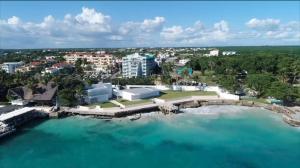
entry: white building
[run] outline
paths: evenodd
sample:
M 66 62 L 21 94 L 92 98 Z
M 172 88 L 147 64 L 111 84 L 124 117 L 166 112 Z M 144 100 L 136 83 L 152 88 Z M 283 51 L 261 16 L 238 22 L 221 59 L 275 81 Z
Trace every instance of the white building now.
M 51 67 L 47 67 L 49 68 L 45 68 L 45 70 L 41 72 L 43 74 L 41 75 L 50 74 L 55 74 L 59 72 L 59 69 Z
M 146 55 L 142 56 L 137 53 L 135 53 L 122 58 L 122 73 L 123 77 L 128 78 L 136 77 L 141 76 L 149 76 L 152 72 L 155 65 L 156 65 L 155 58 L 154 56 L 149 54 L 144 54 Z
M 214 50 L 210 50 L 209 53 L 210 54 L 204 54 L 204 56 L 218 56 L 219 54 L 219 50 L 217 49 L 212 49 Z
M 7 62 L 2 64 L 1 69 L 5 71 L 7 71 L 5 72 L 12 74 L 10 73 L 15 73 L 16 68 L 21 66 L 25 64 L 21 61 L 22 62 Z
M 235 55 L 236 53 L 236 51 L 224 51 L 223 50 L 222 55 Z
M 94 84 L 89 88 L 86 90 L 87 96 L 86 94 L 85 100 L 87 103 L 104 102 L 110 100 L 108 99 L 112 98 L 112 84 L 110 83 L 103 83 L 99 82 L 98 84 Z
M 152 88 L 132 88 L 134 89 L 130 89 L 120 90 L 118 95 L 122 97 L 122 99 L 133 101 L 131 100 L 142 99 L 149 98 L 158 96 L 160 95 L 160 91 L 158 89 Z
M 215 49 L 213 50 L 211 50 L 209 54 L 211 56 L 218 56 L 219 54 L 219 50 Z
M 190 59 L 180 59 L 178 63 L 181 65 L 185 65 L 186 63 L 190 61 Z

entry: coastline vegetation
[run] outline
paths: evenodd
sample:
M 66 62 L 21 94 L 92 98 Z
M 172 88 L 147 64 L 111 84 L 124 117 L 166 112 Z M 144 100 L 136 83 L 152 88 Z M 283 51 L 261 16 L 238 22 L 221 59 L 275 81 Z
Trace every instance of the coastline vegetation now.
M 201 76 L 207 76 L 222 87 L 235 94 L 249 94 L 258 98 L 266 98 L 270 96 L 284 101 L 285 104 L 295 103 L 300 96 L 299 87 L 298 88 L 294 85 L 299 83 L 300 75 L 300 47 L 297 46 L 293 47 L 243 47 L 229 48 L 237 51 L 238 55 L 232 56 L 204 57 L 190 56 L 191 61 L 188 64 L 189 67 L 201 72 Z
M 154 84 L 158 81 L 163 84 L 168 84 L 193 81 L 210 85 L 218 84 L 232 93 L 241 95 L 246 94 L 260 99 L 264 99 L 270 96 L 284 101 L 285 104 L 300 104 L 300 89 L 299 85 L 300 79 L 300 46 L 263 46 L 261 47 L 218 47 L 220 52 L 231 50 L 235 51 L 239 54 L 233 56 L 203 57 L 203 53 L 184 51 L 175 55 L 176 56 L 184 55 L 184 58 L 191 59 L 186 66 L 193 69 L 194 73 L 191 76 L 186 73 L 180 77 L 174 73 L 176 66 L 170 62 L 163 62 L 160 68 L 157 69 L 157 72 L 149 77 L 142 78 L 124 79 L 118 78 L 103 80 L 105 82 L 110 82 L 123 86 L 127 84 Z M 7 102 L 7 91 L 11 88 L 27 85 L 33 88 L 40 82 L 45 83 L 53 81 L 59 86 L 58 91 L 59 100 L 61 105 L 70 106 L 74 106 L 80 104 L 84 94 L 84 85 L 95 83 L 101 80 L 100 78 L 85 78 L 83 69 L 86 64 L 86 60 L 78 60 L 73 68 L 65 68 L 55 75 L 41 75 L 40 73 L 43 68 L 52 66 L 52 64 L 64 61 L 60 53 L 69 49 L 62 49 L 60 50 L 47 51 L 39 50 L 24 50 L 20 55 L 13 51 L 8 51 L 8 54 L 0 57 L 0 63 L 11 61 L 23 61 L 27 63 L 34 61 L 44 60 L 45 56 L 53 55 L 57 56 L 54 63 L 45 63 L 39 68 L 29 72 L 10 74 L 0 70 L 0 102 Z M 185 93 L 174 93 L 164 94 L 159 98 L 176 98 L 176 96 L 181 96 Z M 126 55 L 127 50 L 124 53 L 120 52 L 118 56 Z

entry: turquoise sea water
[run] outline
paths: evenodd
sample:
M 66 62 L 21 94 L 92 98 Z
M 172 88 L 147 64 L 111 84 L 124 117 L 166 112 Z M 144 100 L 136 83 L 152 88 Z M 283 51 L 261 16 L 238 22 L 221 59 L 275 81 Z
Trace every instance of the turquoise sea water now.
M 79 116 L 56 120 L 48 120 L 33 126 L 28 126 L 21 130 L 17 135 L 0 142 L 0 168 L 7 168 L 88 168 L 109 167 L 118 168 L 122 167 L 139 168 L 194 168 L 198 167 L 219 168 L 300 168 L 300 129 L 291 127 L 283 123 L 279 115 L 261 109 L 230 106 L 212 106 L 196 109 L 188 109 L 183 114 L 168 116 L 162 116 L 155 113 L 149 114 L 136 121 L 131 121 L 127 119 L 118 119 L 108 122 L 103 120 Z

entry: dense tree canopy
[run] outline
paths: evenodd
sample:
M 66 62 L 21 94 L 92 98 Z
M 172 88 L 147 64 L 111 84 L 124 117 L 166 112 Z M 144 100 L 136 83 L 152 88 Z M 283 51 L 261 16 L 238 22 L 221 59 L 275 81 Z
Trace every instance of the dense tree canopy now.
M 201 57 L 193 56 L 188 64 L 194 70 L 201 71 L 203 76 L 208 71 L 213 71 L 214 75 L 218 76 L 217 81 L 218 84 L 232 92 L 235 92 L 242 88 L 249 88 L 257 93 L 257 97 L 265 97 L 270 96 L 287 101 L 293 101 L 300 96 L 298 89 L 294 87 L 294 84 L 299 84 L 300 76 L 300 47 L 238 47 L 234 49 L 238 52 L 238 55 L 232 56 L 206 57 Z M 244 73 L 246 78 L 239 78 L 239 75 Z M 226 51 L 226 48 L 222 49 Z

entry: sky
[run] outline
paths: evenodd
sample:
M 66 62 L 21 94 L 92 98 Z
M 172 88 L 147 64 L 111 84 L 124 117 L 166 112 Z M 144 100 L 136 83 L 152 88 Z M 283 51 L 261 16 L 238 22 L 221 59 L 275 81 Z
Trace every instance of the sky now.
M 186 2 L 172 1 L 164 1 L 166 2 L 152 1 L 107 2 L 95 1 L 86 2 L 80 1 L 67 1 L 63 2 L 55 1 L 51 2 L 43 1 L 6 1 L 0 1 L 0 48 L 81 48 L 124 47 L 188 47 L 221 46 L 270 45 L 300 45 L 300 2 L 295 1 L 285 2 L 233 1 L 229 2 L 215 1 L 217 2 L 194 1 Z

